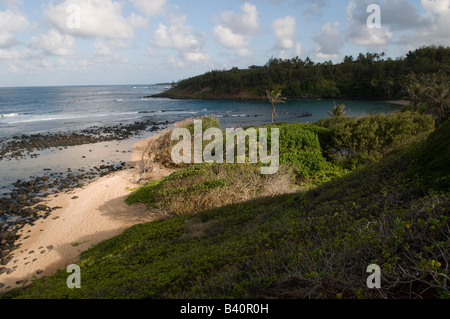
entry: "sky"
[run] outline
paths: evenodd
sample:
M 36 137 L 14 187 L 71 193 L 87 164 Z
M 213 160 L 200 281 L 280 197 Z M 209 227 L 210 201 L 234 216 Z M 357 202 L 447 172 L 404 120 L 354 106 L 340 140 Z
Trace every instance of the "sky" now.
M 345 56 L 368 52 L 383 53 L 392 58 L 404 57 L 408 51 L 427 45 L 439 45 L 450 46 L 450 0 L 221 0 L 59 0 L 0 0 L 0 87 L 31 86 L 150 84 L 177 81 L 213 70 L 222 70 L 234 67 L 245 68 L 251 65 L 264 65 L 271 57 L 284 59 L 298 57 L 302 59 L 309 57 L 316 62 L 331 61 L 338 64 Z

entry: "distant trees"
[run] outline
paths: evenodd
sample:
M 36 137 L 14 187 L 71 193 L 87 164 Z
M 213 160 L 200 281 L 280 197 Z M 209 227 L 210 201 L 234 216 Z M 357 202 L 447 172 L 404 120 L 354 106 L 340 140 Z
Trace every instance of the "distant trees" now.
M 233 96 L 243 91 L 249 92 L 252 97 L 266 99 L 266 88 L 271 87 L 279 87 L 287 99 L 303 99 L 307 98 L 338 99 L 346 98 L 377 99 L 381 100 L 409 98 L 417 108 L 423 102 L 419 99 L 424 98 L 423 89 L 429 85 L 419 81 L 420 86 L 416 85 L 411 81 L 410 74 L 414 73 L 418 80 L 439 72 L 443 74 L 448 78 L 450 74 L 450 47 L 437 46 L 428 46 L 409 52 L 405 58 L 392 59 L 386 57 L 384 53 L 362 53 L 357 56 L 345 56 L 342 63 L 334 64 L 330 61 L 315 63 L 308 57 L 303 60 L 299 58 L 287 59 L 271 58 L 264 66 L 251 66 L 247 69 L 213 70 L 203 75 L 180 81 L 172 92 L 180 95 L 187 94 L 200 97 L 220 98 L 225 95 Z M 428 99 L 436 98 L 441 99 L 446 91 L 445 86 L 440 92 L 437 87 L 434 95 L 428 90 Z

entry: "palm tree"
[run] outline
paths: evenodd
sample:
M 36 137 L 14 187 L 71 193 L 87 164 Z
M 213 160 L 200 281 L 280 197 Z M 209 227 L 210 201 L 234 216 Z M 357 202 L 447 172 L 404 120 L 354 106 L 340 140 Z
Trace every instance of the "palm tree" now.
M 427 96 L 429 100 L 429 107 L 433 108 L 434 105 L 436 116 L 437 114 L 437 120 L 439 124 L 445 119 L 446 115 L 445 109 L 447 109 L 450 96 L 450 91 L 447 85 L 441 84 L 435 84 L 431 86 L 427 87 Z M 433 112 L 432 110 L 429 111 Z
M 344 116 L 346 112 L 345 109 L 346 106 L 343 104 L 336 105 L 335 101 L 334 104 L 334 106 L 332 112 L 327 112 L 330 117 L 339 117 Z
M 271 90 L 273 91 L 266 90 L 266 93 L 269 100 L 272 106 L 272 124 L 274 121 L 274 117 L 277 117 L 275 106 L 275 104 L 280 103 L 285 103 L 285 101 L 283 101 L 287 98 L 281 97 L 282 92 L 280 91 L 282 90 Z
M 420 83 L 416 82 L 410 85 L 407 89 L 407 91 L 409 95 L 411 103 L 414 109 L 416 112 L 418 108 L 418 104 L 423 101 L 424 90 L 423 86 Z

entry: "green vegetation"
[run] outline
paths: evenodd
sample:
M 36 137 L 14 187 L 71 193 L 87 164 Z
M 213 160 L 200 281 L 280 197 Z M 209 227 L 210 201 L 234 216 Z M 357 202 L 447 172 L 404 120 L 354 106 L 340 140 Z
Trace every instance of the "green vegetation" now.
M 362 118 L 338 117 L 320 120 L 316 124 L 329 130 L 329 132 L 321 135 L 321 144 L 328 158 L 336 158 L 347 168 L 353 169 L 362 164 L 372 163 L 378 160 L 392 150 L 400 146 L 422 139 L 433 131 L 435 127 L 435 123 L 434 119 L 431 115 L 421 114 L 409 111 L 399 112 L 388 115 L 381 114 Z
M 276 88 L 283 91 L 284 96 L 289 99 L 340 99 L 344 98 L 385 100 L 409 97 L 407 89 L 411 76 L 423 77 L 428 76 L 441 72 L 447 80 L 450 74 L 450 48 L 430 46 L 408 52 L 405 58 L 396 59 L 386 58 L 383 54 L 373 53 L 359 54 L 356 58 L 352 56 L 346 56 L 341 63 L 334 64 L 330 61 L 319 63 L 315 63 L 308 58 L 304 60 L 297 58 L 284 60 L 272 58 L 263 66 L 253 66 L 243 70 L 236 68 L 221 71 L 215 70 L 202 75 L 179 81 L 175 87 L 159 95 L 174 98 L 227 99 L 265 99 L 267 88 Z
M 67 274 L 64 269 L 49 277 L 37 280 L 29 287 L 8 292 L 2 298 L 290 298 L 450 298 L 448 286 L 450 186 L 450 121 L 442 122 L 433 133 L 434 121 L 430 116 L 409 112 L 355 119 L 343 117 L 326 119 L 314 124 L 277 124 L 283 137 L 280 141 L 280 160 L 285 168 L 275 176 L 295 176 L 288 182 L 298 187 L 315 176 L 330 169 L 342 175 L 325 182 L 316 181 L 312 189 L 268 197 L 257 196 L 264 192 L 257 185 L 254 198 L 203 211 L 208 203 L 197 202 L 191 213 L 132 227 L 123 233 L 88 250 L 81 255 L 82 289 L 67 289 Z M 242 193 L 246 186 L 238 183 L 250 179 L 257 164 L 226 165 L 202 164 L 188 166 L 161 180 L 152 182 L 130 196 L 128 202 L 143 202 L 176 211 L 169 203 L 186 195 L 200 199 L 202 193 L 227 198 L 231 193 L 218 191 L 231 186 L 235 193 Z M 350 158 L 374 156 L 365 163 L 358 163 L 350 173 L 341 168 L 348 159 L 335 160 L 328 156 L 332 148 L 348 148 Z M 376 263 L 382 268 L 382 289 L 371 290 L 366 287 L 366 266 Z M 263 180 L 260 185 L 269 185 L 271 181 Z M 262 177 L 255 173 L 255 184 Z
M 334 106 L 331 112 L 327 112 L 330 117 L 339 117 L 344 116 L 346 112 L 345 109 L 346 108 L 345 104 L 341 104 L 337 105 L 334 102 Z
M 416 111 L 421 109 L 423 113 L 425 109 L 430 114 L 437 116 L 437 122 L 439 123 L 447 119 L 450 106 L 450 80 L 448 76 L 445 72 L 440 71 L 433 74 L 423 74 L 418 77 L 413 73 L 408 76 L 408 81 L 406 88 L 413 110 Z

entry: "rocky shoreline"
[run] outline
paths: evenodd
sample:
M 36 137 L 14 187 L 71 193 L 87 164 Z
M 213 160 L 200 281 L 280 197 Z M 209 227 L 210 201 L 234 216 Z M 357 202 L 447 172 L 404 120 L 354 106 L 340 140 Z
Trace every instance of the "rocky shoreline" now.
M 121 124 L 113 126 L 101 127 L 93 127 L 77 132 L 46 134 L 36 134 L 15 136 L 0 143 L 1 147 L 0 152 L 0 160 L 8 160 L 16 158 L 22 158 L 26 156 L 37 157 L 37 151 L 53 148 L 57 148 L 111 141 L 118 141 L 128 139 L 133 137 L 144 131 L 154 132 L 160 130 L 162 126 L 166 126 L 170 122 L 141 121 L 126 125 Z
M 125 162 L 118 163 L 102 162 L 90 168 L 70 168 L 63 172 L 53 172 L 51 168 L 46 168 L 40 176 L 17 180 L 12 186 L 12 191 L 0 195 L 0 274 L 14 271 L 4 267 L 13 257 L 13 251 L 19 248 L 21 244 L 15 244 L 21 237 L 17 232 L 26 225 L 34 225 L 38 220 L 48 218 L 52 212 L 63 207 L 50 207 L 42 203 L 47 199 L 57 197 L 59 193 L 66 193 L 86 185 L 104 176 L 121 170 L 134 168 Z M 163 129 L 170 123 L 166 122 L 158 122 L 144 121 L 126 125 L 120 125 L 100 128 L 94 127 L 78 132 L 63 134 L 39 134 L 18 136 L 3 144 L 1 149 L 0 160 L 8 160 L 39 156 L 35 151 L 53 148 L 61 148 L 86 144 L 93 144 L 101 142 L 126 140 L 135 136 L 144 131 L 153 132 Z

